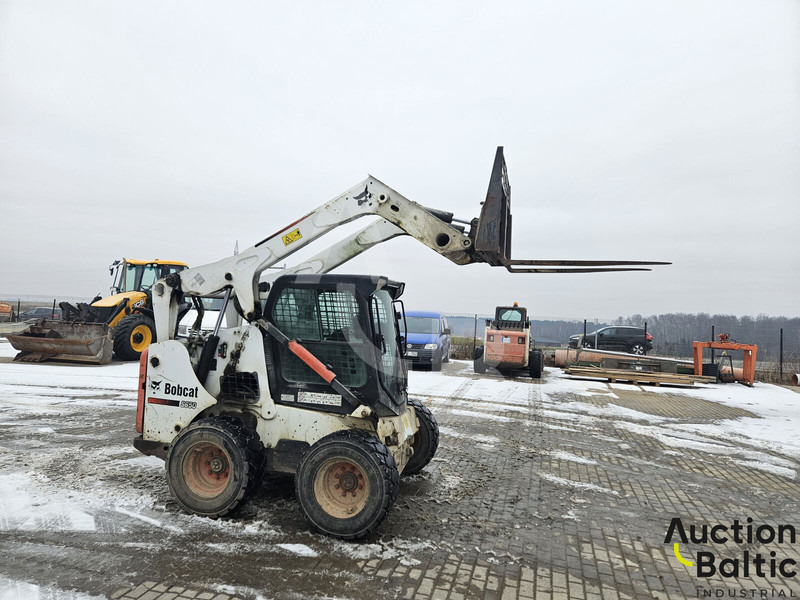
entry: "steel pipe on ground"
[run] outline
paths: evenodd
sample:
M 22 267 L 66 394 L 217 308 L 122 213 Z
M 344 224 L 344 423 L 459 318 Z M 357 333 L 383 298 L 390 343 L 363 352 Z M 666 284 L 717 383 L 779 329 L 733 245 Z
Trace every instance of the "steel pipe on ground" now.
M 737 367 L 733 367 L 733 371 L 732 375 L 734 380 L 740 382 L 744 381 L 744 372 L 743 368 Z M 725 365 L 720 367 L 719 373 L 720 377 L 731 376 L 731 366 Z
M 559 348 L 555 350 L 554 358 L 555 366 L 562 368 L 570 364 L 576 364 L 577 362 L 586 363 L 596 363 L 599 365 L 603 358 L 611 356 L 633 356 L 622 353 L 603 351 L 594 351 L 590 349 Z

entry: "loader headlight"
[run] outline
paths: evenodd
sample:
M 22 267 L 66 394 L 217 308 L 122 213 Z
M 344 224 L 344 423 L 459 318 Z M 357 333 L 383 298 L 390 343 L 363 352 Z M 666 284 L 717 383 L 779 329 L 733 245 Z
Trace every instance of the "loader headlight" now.
M 424 349 L 429 350 L 436 350 L 438 347 L 439 346 L 435 343 L 427 343 L 429 344 L 425 344 Z

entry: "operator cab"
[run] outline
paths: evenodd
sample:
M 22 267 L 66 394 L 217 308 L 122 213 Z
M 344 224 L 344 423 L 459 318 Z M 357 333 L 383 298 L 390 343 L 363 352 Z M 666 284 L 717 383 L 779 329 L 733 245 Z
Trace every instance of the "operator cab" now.
M 109 270 L 114 280 L 111 290 L 112 294 L 116 294 L 137 291 L 148 291 L 156 281 L 172 273 L 179 272 L 189 267 L 183 262 L 147 261 L 128 259 L 123 259 L 122 261 L 118 260 L 110 265 Z
M 265 318 L 291 340 L 296 341 L 335 374 L 338 381 L 349 389 L 360 403 L 370 407 L 378 417 L 400 415 L 407 405 L 407 373 L 402 354 L 397 312 L 402 315 L 402 304 L 397 302 L 405 285 L 382 277 L 347 275 L 286 275 L 274 280 L 265 305 Z M 341 414 L 350 414 L 359 406 L 332 390 L 325 380 L 287 347 L 270 336 L 264 335 L 265 350 L 272 398 L 277 403 Z
M 527 313 L 527 309 L 516 305 L 509 307 L 496 307 L 494 323 L 491 325 L 496 329 L 521 329 L 528 326 Z

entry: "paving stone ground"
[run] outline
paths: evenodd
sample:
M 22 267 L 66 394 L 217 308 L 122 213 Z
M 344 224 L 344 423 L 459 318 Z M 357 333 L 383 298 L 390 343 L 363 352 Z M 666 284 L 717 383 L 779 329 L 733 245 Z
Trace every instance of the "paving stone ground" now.
M 743 597 L 800 597 L 800 577 L 698 577 L 694 568 L 681 564 L 665 535 L 672 518 L 680 517 L 685 524 L 729 524 L 751 518 L 756 526 L 800 525 L 799 464 L 790 457 L 772 455 L 779 469 L 764 468 L 765 448 L 749 448 L 739 440 L 709 437 L 702 425 L 749 414 L 676 391 L 655 393 L 643 386 L 596 383 L 597 396 L 548 391 L 548 380 L 561 372 L 549 369 L 541 382 L 519 379 L 514 400 L 506 403 L 471 399 L 477 376 L 449 367 L 463 381 L 455 393 L 417 397 L 434 411 L 442 429 L 440 450 L 431 465 L 419 475 L 403 480 L 397 503 L 377 534 L 359 544 L 334 541 L 309 531 L 294 501 L 291 478 L 272 478 L 235 520 L 210 521 L 182 514 L 168 496 L 162 474 L 149 472 L 116 481 L 111 470 L 100 474 L 110 486 L 137 485 L 158 498 L 161 511 L 132 516 L 109 509 L 106 528 L 95 532 L 0 531 L 0 575 L 36 583 L 119 600 L 242 600 L 280 598 L 402 598 L 428 600 L 591 599 Z M 695 561 L 699 552 L 716 552 L 717 559 L 741 557 L 744 551 L 800 562 L 800 539 L 796 543 L 680 544 L 681 555 Z M 129 410 L 121 408 L 117 417 L 105 419 L 109 440 L 128 435 Z M 675 424 L 696 424 L 697 438 L 679 437 Z M 599 411 L 610 404 L 629 411 Z M 75 455 L 65 440 L 65 455 Z M 52 468 L 68 469 L 66 461 Z

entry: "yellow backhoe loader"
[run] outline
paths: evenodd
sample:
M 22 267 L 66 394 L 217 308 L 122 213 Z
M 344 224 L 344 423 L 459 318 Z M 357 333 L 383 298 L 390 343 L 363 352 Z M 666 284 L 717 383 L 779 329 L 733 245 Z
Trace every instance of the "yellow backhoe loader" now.
M 108 268 L 114 280 L 110 296 L 103 298 L 98 296 L 90 303 L 79 303 L 75 305 L 64 302 L 59 304 L 62 310 L 62 318 L 58 320 L 46 319 L 37 322 L 19 334 L 6 336 L 13 347 L 19 351 L 14 360 L 38 362 L 51 359 L 104 364 L 110 362 L 113 353 L 120 360 L 138 360 L 141 353 L 155 338 L 155 329 L 150 288 L 159 279 L 188 268 L 185 263 L 176 261 L 154 260 L 149 261 L 124 258 L 116 261 Z

